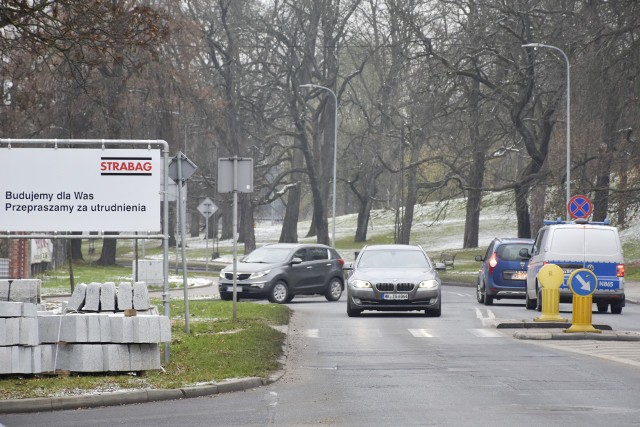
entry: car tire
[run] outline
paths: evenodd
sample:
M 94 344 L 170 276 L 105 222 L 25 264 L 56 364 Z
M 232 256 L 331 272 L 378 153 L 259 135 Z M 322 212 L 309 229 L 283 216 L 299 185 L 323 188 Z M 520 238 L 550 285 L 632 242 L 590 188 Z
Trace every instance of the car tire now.
M 492 306 L 494 301 L 494 297 L 490 295 L 488 295 L 485 287 L 484 300 L 484 305 L 487 306 Z
M 608 303 L 597 303 L 597 309 L 598 313 L 606 313 L 608 310 Z
M 535 309 L 536 308 L 537 300 L 531 299 L 530 300 L 528 291 L 525 291 L 525 305 L 526 309 L 531 310 Z
M 289 290 L 287 285 L 283 280 L 278 280 L 270 289 L 268 298 L 270 302 L 280 304 L 286 303 L 289 296 Z
M 617 306 L 611 305 L 611 313 L 614 314 L 621 314 L 622 312 L 622 306 Z
M 293 294 L 289 294 L 285 302 L 288 303 L 292 301 L 294 299 L 295 295 Z
M 325 297 L 327 300 L 332 302 L 340 300 L 343 290 L 343 285 L 339 278 L 332 278 L 329 283 L 327 289 L 325 293 Z
M 225 293 L 220 293 L 220 299 L 224 301 L 232 301 L 233 297 L 233 294 L 231 293 L 223 292 Z
M 481 286 L 479 281 L 478 280 L 476 293 L 477 301 L 478 303 L 483 304 L 484 302 L 484 295 L 482 292 Z
M 541 312 L 542 310 L 542 294 L 541 289 L 539 289 L 536 285 L 536 293 L 537 297 L 536 302 L 536 308 L 535 306 L 536 311 Z
M 352 307 L 351 299 L 352 298 L 348 297 L 347 306 L 347 313 L 348 317 L 359 317 L 362 311 L 363 310 L 356 309 Z

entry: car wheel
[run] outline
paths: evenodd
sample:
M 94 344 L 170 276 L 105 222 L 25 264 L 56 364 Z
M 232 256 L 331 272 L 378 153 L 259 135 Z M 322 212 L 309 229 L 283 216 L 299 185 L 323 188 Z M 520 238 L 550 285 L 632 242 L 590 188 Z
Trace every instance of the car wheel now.
M 621 314 L 622 312 L 622 306 L 616 306 L 612 305 L 611 308 L 611 313 L 614 314 Z
M 289 294 L 288 297 L 287 297 L 285 302 L 288 303 L 292 301 L 294 299 L 295 295 L 293 294 Z
M 337 278 L 333 278 L 329 283 L 326 291 L 325 296 L 328 301 L 338 301 L 342 294 L 342 282 Z
M 608 304 L 606 303 L 597 303 L 597 309 L 598 313 L 606 313 L 608 310 Z
M 528 291 L 525 291 L 525 305 L 526 309 L 531 310 L 535 309 L 536 307 L 536 302 L 537 300 L 530 299 Z
M 224 292 L 226 293 L 220 293 L 220 296 L 221 300 L 226 301 L 230 301 L 233 299 L 233 295 L 232 293 L 228 293 Z
M 484 303 L 484 296 L 482 292 L 481 286 L 479 281 L 478 280 L 477 287 L 476 295 L 477 297 L 477 302 L 481 304 Z
M 536 292 L 537 296 L 536 303 L 536 308 L 535 306 L 536 311 L 541 312 L 542 310 L 542 293 L 540 288 L 536 287 Z
M 362 311 L 363 310 L 356 309 L 352 307 L 351 299 L 352 298 L 348 297 L 347 306 L 347 313 L 348 317 L 359 317 Z
M 289 291 L 286 283 L 280 280 L 275 283 L 271 289 L 269 295 L 269 302 L 281 304 L 286 302 L 289 295 Z
M 487 294 L 486 288 L 485 287 L 484 301 L 484 305 L 489 306 L 493 305 L 494 299 L 494 297 L 490 295 Z

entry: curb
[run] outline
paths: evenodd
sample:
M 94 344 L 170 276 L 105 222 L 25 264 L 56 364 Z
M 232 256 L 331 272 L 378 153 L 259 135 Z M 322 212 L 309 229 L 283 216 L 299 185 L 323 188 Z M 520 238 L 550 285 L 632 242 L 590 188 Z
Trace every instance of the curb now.
M 223 393 L 250 389 L 266 385 L 269 381 L 262 378 L 252 377 L 253 378 L 236 379 L 210 385 L 180 388 L 176 389 L 155 389 L 113 392 L 98 395 L 19 399 L 0 401 L 0 413 L 22 413 L 89 408 L 161 401 L 206 396 Z
M 567 333 L 563 331 L 555 332 L 557 331 L 542 330 L 544 331 L 518 331 L 513 334 L 514 338 L 522 340 L 586 340 L 609 341 L 624 341 L 628 342 L 633 341 L 640 341 L 640 333 L 629 331 L 622 331 L 618 332 L 605 330 L 600 333 L 587 332 Z

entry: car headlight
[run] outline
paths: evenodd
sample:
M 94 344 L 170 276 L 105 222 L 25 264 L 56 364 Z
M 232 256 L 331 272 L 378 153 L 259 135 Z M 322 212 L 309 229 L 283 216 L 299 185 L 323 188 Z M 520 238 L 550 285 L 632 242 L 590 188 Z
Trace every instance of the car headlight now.
M 430 280 L 426 280 L 419 283 L 419 288 L 434 289 L 438 288 L 439 285 L 437 281 L 432 279 Z
M 370 288 L 372 287 L 370 282 L 363 280 L 353 280 L 351 283 L 353 287 L 358 288 Z
M 269 271 L 271 270 L 267 270 L 263 271 L 260 271 L 252 273 L 249 277 L 249 279 L 256 279 L 264 276 L 271 272 Z

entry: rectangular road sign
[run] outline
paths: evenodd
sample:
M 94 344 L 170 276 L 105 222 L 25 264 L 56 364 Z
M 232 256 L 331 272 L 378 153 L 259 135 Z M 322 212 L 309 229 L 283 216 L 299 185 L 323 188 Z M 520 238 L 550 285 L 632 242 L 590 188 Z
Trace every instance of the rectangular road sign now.
M 234 191 L 242 193 L 249 193 L 253 192 L 253 158 L 218 158 L 218 192 L 223 193 L 230 193 Z M 233 189 L 234 177 L 234 159 L 237 165 L 237 188 Z
M 0 180 L 3 184 L 0 193 L 0 231 L 57 232 L 86 231 L 157 232 L 162 228 L 160 219 L 162 170 L 160 149 L 153 149 L 15 148 L 0 148 Z

